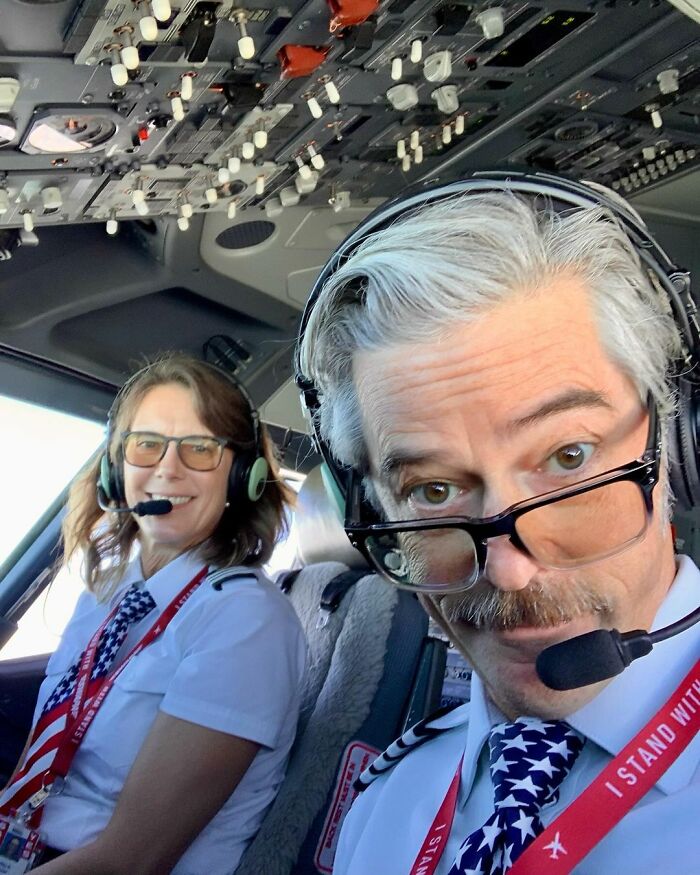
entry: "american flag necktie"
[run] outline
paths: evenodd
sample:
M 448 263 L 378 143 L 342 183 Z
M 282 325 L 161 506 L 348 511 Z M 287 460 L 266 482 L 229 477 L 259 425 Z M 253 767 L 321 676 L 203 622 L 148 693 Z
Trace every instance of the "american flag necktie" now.
M 495 811 L 483 826 L 468 836 L 461 846 L 448 875 L 504 875 L 523 851 L 544 829 L 540 816 L 542 806 L 557 801 L 561 783 L 571 769 L 584 744 L 584 738 L 563 721 L 543 721 L 533 718 L 522 718 L 514 722 L 502 723 L 492 728 L 489 739 L 490 770 L 494 788 Z
M 31 796 L 41 788 L 44 774 L 54 760 L 66 721 L 80 666 L 84 654 L 84 650 L 72 666 L 65 672 L 46 702 L 32 734 L 32 742 L 22 768 L 0 798 L 0 811 L 19 810 Z M 156 606 L 149 592 L 132 584 L 123 596 L 114 615 L 104 628 L 99 640 L 88 687 L 88 699 L 94 695 L 109 672 L 132 624 L 142 619 Z

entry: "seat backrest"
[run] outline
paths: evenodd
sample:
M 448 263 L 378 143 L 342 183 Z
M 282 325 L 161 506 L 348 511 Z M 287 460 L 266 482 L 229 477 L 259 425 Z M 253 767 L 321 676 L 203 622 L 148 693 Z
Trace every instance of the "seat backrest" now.
M 289 590 L 289 596 L 306 631 L 309 649 L 309 667 L 298 732 L 285 779 L 259 831 L 240 862 L 235 875 L 315 875 L 319 872 L 330 872 L 340 824 L 354 793 L 348 791 L 357 772 L 401 733 L 409 711 L 419 719 L 438 705 L 444 665 L 432 639 L 427 638 L 427 616 L 413 595 L 388 586 L 364 566 L 362 556 L 351 548 L 336 514 L 325 497 L 318 475 L 303 485 L 295 524 L 304 556 L 306 544 L 317 559 L 322 539 L 327 551 L 341 555 L 345 561 L 315 562 L 300 569 Z M 352 562 L 357 582 L 349 587 L 334 611 L 319 608 L 329 583 L 348 571 Z

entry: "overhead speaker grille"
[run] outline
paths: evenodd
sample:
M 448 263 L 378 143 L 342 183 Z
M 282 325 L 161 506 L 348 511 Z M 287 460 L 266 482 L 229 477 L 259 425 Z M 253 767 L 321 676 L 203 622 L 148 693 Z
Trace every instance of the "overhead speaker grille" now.
M 263 220 L 257 220 L 238 224 L 223 231 L 216 238 L 216 244 L 225 249 L 235 250 L 254 247 L 268 239 L 273 233 L 276 227 L 274 223 Z
M 558 127 L 555 132 L 555 139 L 560 142 L 573 142 L 583 140 L 596 134 L 599 128 L 598 124 L 592 120 L 584 120 L 580 121 L 575 121 Z

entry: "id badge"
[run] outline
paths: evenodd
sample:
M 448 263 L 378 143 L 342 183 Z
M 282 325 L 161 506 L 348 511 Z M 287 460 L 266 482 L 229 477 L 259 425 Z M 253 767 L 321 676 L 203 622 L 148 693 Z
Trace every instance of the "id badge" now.
M 0 815 L 0 875 L 19 875 L 32 869 L 39 861 L 38 859 L 43 848 L 43 844 L 39 833 L 17 820 Z

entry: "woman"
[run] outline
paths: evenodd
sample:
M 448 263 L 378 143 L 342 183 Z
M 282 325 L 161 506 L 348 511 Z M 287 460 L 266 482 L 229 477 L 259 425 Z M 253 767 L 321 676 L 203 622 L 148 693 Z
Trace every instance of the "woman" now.
M 288 490 L 268 469 L 277 471 L 271 444 L 257 422 L 257 413 L 231 376 L 217 368 L 182 355 L 170 355 L 138 372 L 123 388 L 110 412 L 108 454 L 77 480 L 71 492 L 64 527 L 66 559 L 82 554 L 86 587 L 41 686 L 28 756 L 3 796 L 1 811 L 26 803 L 27 789 L 47 787 L 51 793 L 43 803 L 40 830 L 50 850 L 36 871 L 46 875 L 99 875 L 103 873 L 231 874 L 281 782 L 295 732 L 306 653 L 302 630 L 288 601 L 260 572 L 282 527 Z M 80 698 L 100 707 L 85 732 L 79 722 L 90 710 Z

